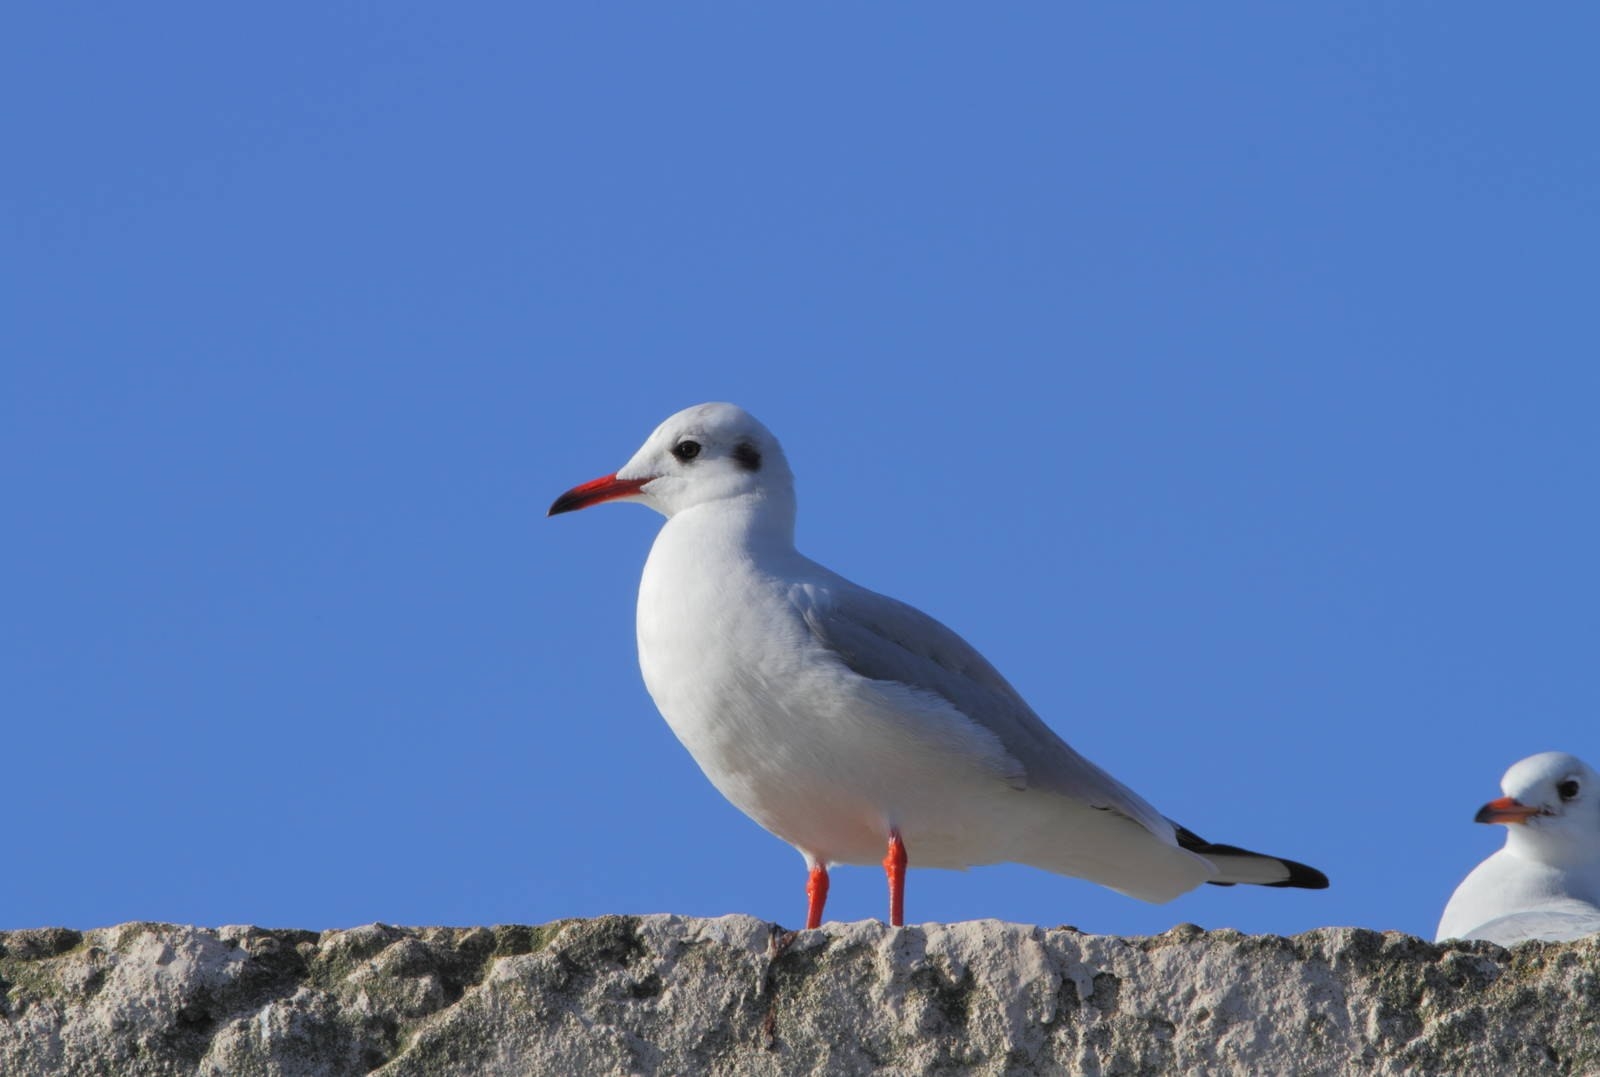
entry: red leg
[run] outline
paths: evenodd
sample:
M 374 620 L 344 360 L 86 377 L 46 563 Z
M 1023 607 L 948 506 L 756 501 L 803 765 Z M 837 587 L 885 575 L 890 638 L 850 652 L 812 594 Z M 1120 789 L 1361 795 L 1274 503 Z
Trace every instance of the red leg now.
M 888 845 L 888 850 L 883 863 L 887 876 L 890 894 L 890 925 L 896 927 L 903 926 L 904 886 L 907 861 L 907 852 L 898 830 L 892 830 Z
M 811 869 L 806 889 L 808 900 L 808 907 L 806 927 L 812 929 L 820 926 L 823 912 L 829 888 L 829 879 L 825 864 L 817 863 Z

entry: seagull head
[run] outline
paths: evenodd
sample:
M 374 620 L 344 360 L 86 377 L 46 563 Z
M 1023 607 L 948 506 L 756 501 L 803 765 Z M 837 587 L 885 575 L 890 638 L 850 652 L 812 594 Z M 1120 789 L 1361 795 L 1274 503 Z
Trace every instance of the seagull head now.
M 1594 859 L 1600 856 L 1600 776 L 1576 756 L 1559 752 L 1545 752 L 1524 759 L 1511 766 L 1500 783 L 1505 795 L 1482 806 L 1475 817 L 1476 822 L 1508 824 L 1508 847 L 1524 846 L 1540 853 L 1542 859 Z
M 793 517 L 793 477 L 780 446 L 770 431 L 745 410 L 729 403 L 706 403 L 680 411 L 661 423 L 628 462 L 616 472 L 577 486 L 558 497 L 547 513 L 552 516 L 607 501 L 635 501 L 648 505 L 669 518 L 684 510 L 710 503 L 742 499 L 753 505 L 769 505 Z

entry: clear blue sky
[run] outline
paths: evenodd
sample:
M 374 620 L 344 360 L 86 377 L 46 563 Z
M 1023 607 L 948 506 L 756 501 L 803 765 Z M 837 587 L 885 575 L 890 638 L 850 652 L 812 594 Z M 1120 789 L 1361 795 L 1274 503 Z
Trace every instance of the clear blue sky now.
M 531 922 L 609 912 L 749 913 L 795 926 L 804 916 L 802 860 L 719 799 L 656 714 L 636 671 L 632 616 L 637 578 L 659 518 L 633 505 L 543 519 L 556 493 L 620 465 L 658 420 L 686 405 L 720 398 L 748 406 L 783 438 L 800 480 L 802 549 L 859 582 L 921 606 L 981 647 L 1071 743 L 1204 837 L 1295 856 L 1329 872 L 1326 893 L 1209 888 L 1159 907 L 1023 867 L 911 874 L 909 920 L 1000 919 L 1150 933 L 1183 921 L 1279 933 L 1338 923 L 1429 933 L 1452 886 L 1501 836 L 1470 821 L 1512 760 L 1554 748 L 1600 760 L 1597 253 L 1600 249 L 1597 8 L 1487 5 L 820 5 L 276 5 L 246 12 L 192 3 L 117 8 L 25 3 L 4 15 L 0 406 L 5 858 L 0 928 L 149 919 L 280 925 Z M 884 915 L 881 872 L 839 869 L 829 911 L 843 920 Z

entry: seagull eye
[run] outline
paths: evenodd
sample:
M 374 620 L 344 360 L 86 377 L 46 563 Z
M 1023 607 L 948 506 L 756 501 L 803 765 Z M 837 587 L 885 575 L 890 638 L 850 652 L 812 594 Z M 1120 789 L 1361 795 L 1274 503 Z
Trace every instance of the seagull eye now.
M 1579 792 L 1579 784 L 1576 780 L 1568 779 L 1559 783 L 1556 788 L 1558 794 L 1562 800 L 1571 800 L 1577 797 Z
M 675 445 L 671 451 L 673 456 L 681 462 L 686 463 L 696 458 L 701 450 L 701 444 L 693 440 L 684 440 Z

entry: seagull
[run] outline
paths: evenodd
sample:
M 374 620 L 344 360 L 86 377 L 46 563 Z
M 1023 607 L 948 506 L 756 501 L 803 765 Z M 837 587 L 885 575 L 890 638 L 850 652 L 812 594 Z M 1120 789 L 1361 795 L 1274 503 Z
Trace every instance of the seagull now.
M 858 586 L 796 551 L 794 477 L 776 437 L 746 411 L 728 403 L 708 403 L 682 410 L 662 423 L 620 470 L 570 489 L 551 504 L 551 516 L 610 501 L 637 501 L 666 516 L 643 570 L 637 605 L 637 647 L 643 679 L 660 713 L 714 786 L 746 815 L 800 852 L 807 865 L 807 928 L 820 926 L 832 866 L 870 864 L 883 854 L 892 926 L 902 926 L 906 865 L 952 869 L 1014 861 L 1089 880 L 1144 901 L 1163 903 L 1204 883 L 1325 889 L 1327 877 L 1304 864 L 1206 840 L 1172 821 L 1060 739 L 982 655 L 949 628 L 914 607 Z
M 1504 796 L 1486 803 L 1476 814 L 1475 822 L 1507 825 L 1506 845 L 1475 867 L 1453 892 L 1437 928 L 1436 942 L 1452 938 L 1489 940 L 1506 947 L 1525 940 L 1565 941 L 1600 932 L 1600 775 L 1578 758 L 1565 752 L 1545 752 L 1520 760 L 1507 771 L 1500 783 Z

